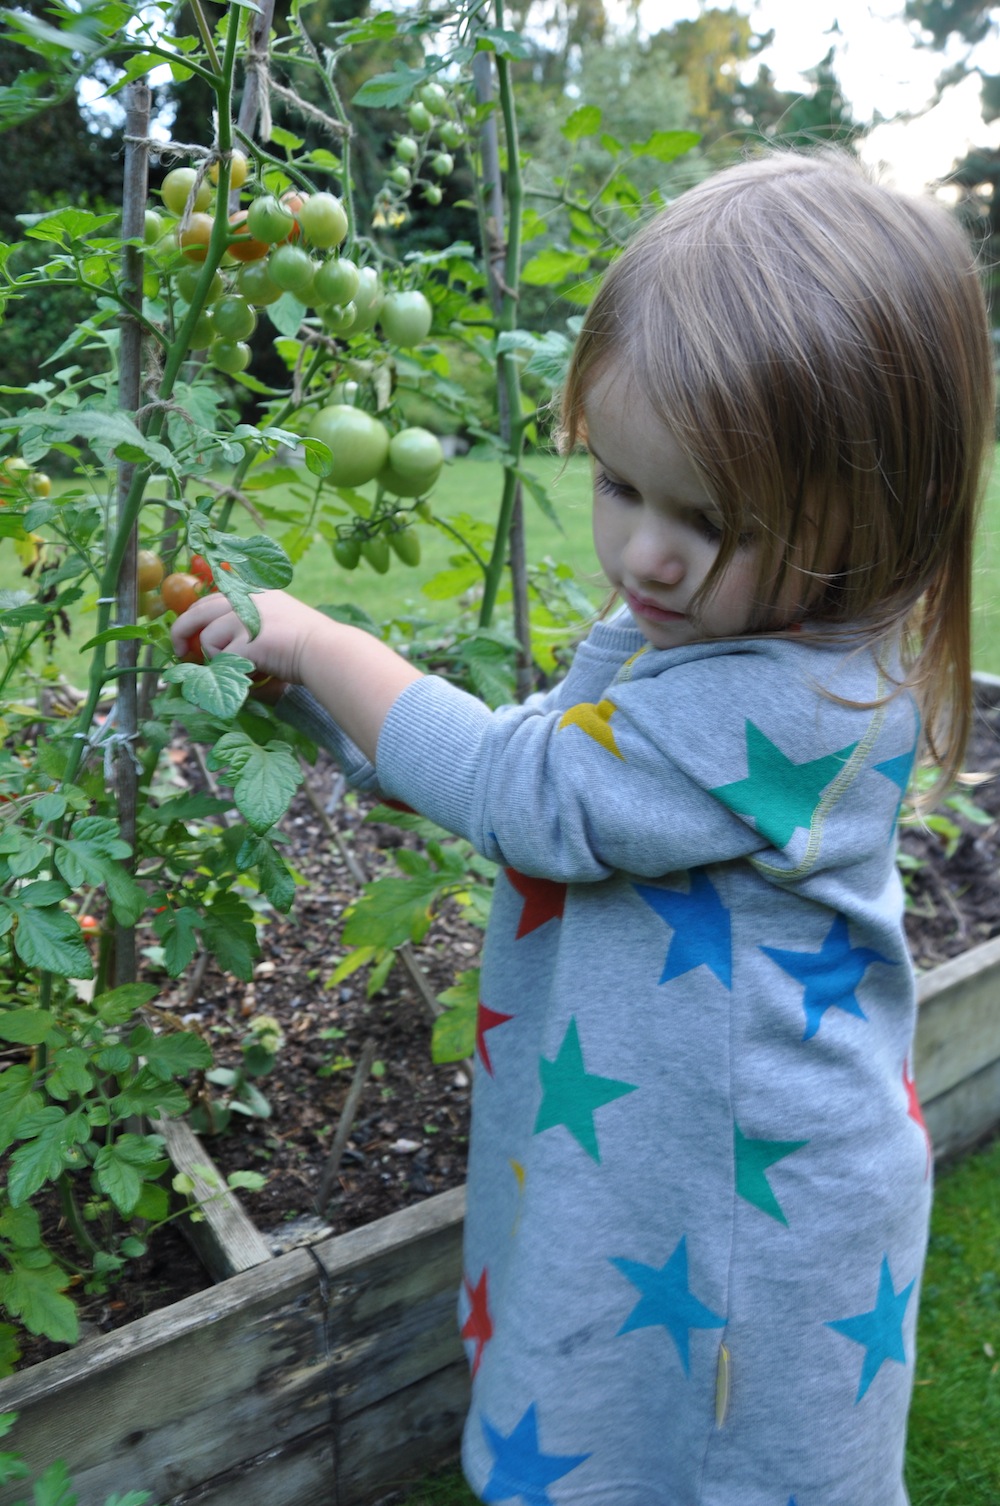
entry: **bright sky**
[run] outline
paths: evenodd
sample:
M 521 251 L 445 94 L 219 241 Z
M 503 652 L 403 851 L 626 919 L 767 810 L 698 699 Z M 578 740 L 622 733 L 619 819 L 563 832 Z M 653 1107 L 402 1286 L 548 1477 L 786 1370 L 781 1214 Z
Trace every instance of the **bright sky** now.
M 832 44 L 836 49 L 834 69 L 857 120 L 872 121 L 877 115 L 889 122 L 903 113 L 922 110 L 932 96 L 934 81 L 947 65 L 963 57 L 965 47 L 953 45 L 946 54 L 913 45 L 918 31 L 901 19 L 905 0 L 734 0 L 739 9 L 750 15 L 756 31 L 776 31 L 773 47 L 758 56 L 774 71 L 778 88 L 791 89 L 802 86 L 801 73 L 819 62 Z M 872 132 L 862 154 L 869 160 L 886 164 L 900 188 L 918 192 L 928 181 L 945 176 L 971 144 L 1000 146 L 1000 124 L 984 125 L 980 116 L 978 78 L 973 76 L 948 90 L 940 106 L 915 120 L 879 125 Z M 653 31 L 699 14 L 698 0 L 641 0 L 639 14 L 644 30 Z M 987 72 L 1000 73 L 1000 35 L 992 35 L 975 50 L 975 61 Z

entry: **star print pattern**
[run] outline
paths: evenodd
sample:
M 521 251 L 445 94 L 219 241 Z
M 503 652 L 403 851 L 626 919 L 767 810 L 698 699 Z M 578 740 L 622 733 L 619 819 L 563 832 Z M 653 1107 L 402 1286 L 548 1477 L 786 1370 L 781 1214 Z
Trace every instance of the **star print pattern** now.
M 904 1061 L 903 1070 L 903 1083 L 907 1098 L 909 1116 L 921 1129 L 925 1137 L 927 1154 L 926 1161 L 925 1178 L 929 1175 L 933 1154 L 933 1146 L 930 1134 L 923 1113 L 918 1094 L 916 1083 L 911 1073 L 908 1061 Z
M 543 1057 L 540 1062 L 543 1096 L 535 1125 L 535 1135 L 557 1126 L 565 1126 L 592 1159 L 599 1162 L 600 1156 L 594 1117 L 597 1109 L 634 1090 L 636 1085 L 585 1072 L 576 1018 L 570 1021 L 556 1060 L 550 1061 Z
M 895 966 L 893 960 L 868 947 L 851 947 L 846 918 L 837 914 L 819 951 L 800 951 L 764 946 L 760 949 L 783 970 L 804 986 L 803 1005 L 806 1017 L 804 1041 L 816 1035 L 828 1010 L 835 1007 L 862 1020 L 867 1019 L 855 993 L 872 962 Z
M 734 1146 L 736 1189 L 737 1195 L 787 1227 L 788 1221 L 766 1175 L 767 1170 L 781 1160 L 806 1146 L 808 1141 L 780 1141 L 745 1137 L 734 1121 Z
M 475 1376 L 481 1362 L 484 1348 L 494 1334 L 488 1304 L 488 1274 L 485 1266 L 474 1288 L 466 1277 L 463 1278 L 465 1293 L 471 1309 L 460 1331 L 460 1336 L 463 1341 L 470 1341 L 475 1345 L 471 1365 L 471 1374 Z
M 857 745 L 853 744 L 821 758 L 795 763 L 748 718 L 745 729 L 748 772 L 747 777 L 713 788 L 711 793 L 736 813 L 753 817 L 758 830 L 780 850 L 787 846 L 798 827 L 810 828 L 824 792 L 842 770 Z
M 696 868 L 690 872 L 690 889 L 687 893 L 640 884 L 634 886 L 638 894 L 673 930 L 660 980 L 662 984 L 679 977 L 703 963 L 728 990 L 732 984 L 732 952 L 730 915 L 704 871 Z
M 871 1310 L 855 1316 L 827 1322 L 827 1326 L 865 1348 L 856 1403 L 860 1402 L 874 1381 L 883 1363 L 890 1361 L 905 1365 L 906 1361 L 902 1327 L 908 1302 L 916 1282 L 912 1281 L 899 1292 L 895 1291 L 887 1256 L 883 1256 L 880 1274 L 876 1306 Z
M 514 1506 L 563 1506 L 575 1499 L 613 1500 L 621 1482 L 623 1429 L 640 1440 L 644 1387 L 656 1388 L 656 1440 L 649 1457 L 664 1460 L 664 1433 L 678 1429 L 677 1468 L 683 1472 L 688 1409 L 708 1399 L 704 1427 L 744 1426 L 746 1405 L 764 1417 L 776 1394 L 814 1388 L 824 1417 L 864 1429 L 866 1448 L 852 1451 L 844 1470 L 873 1459 L 900 1423 L 913 1370 L 906 1342 L 920 1268 L 921 1172 L 915 1125 L 926 1135 L 905 1046 L 908 975 L 891 918 L 891 855 L 884 824 L 912 769 L 912 721 L 897 717 L 882 741 L 846 717 L 798 718 L 795 743 L 784 741 L 774 714 L 739 719 L 738 763 L 722 737 L 697 769 L 699 737 L 684 745 L 681 783 L 653 780 L 631 697 L 646 667 L 641 663 L 610 700 L 593 680 L 560 702 L 546 757 L 568 757 L 588 779 L 573 778 L 573 818 L 589 819 L 591 798 L 625 809 L 631 787 L 639 789 L 637 865 L 567 884 L 505 868 L 509 883 L 485 967 L 476 1031 L 478 1127 L 473 1163 L 494 1178 L 467 1242 L 460 1329 L 474 1383 L 469 1476 L 482 1500 Z M 761 841 L 739 826 L 735 859 L 707 845 L 702 865 L 691 863 L 697 819 L 727 842 L 734 811 L 778 850 L 793 844 L 787 872 L 755 864 Z M 851 1089 L 889 1107 L 889 1135 L 903 1174 L 870 1199 L 864 1187 L 892 1161 Z M 766 1499 L 795 1506 L 817 1489 L 810 1475 L 775 1457 Z M 854 892 L 854 871 L 839 858 L 853 820 L 878 861 L 869 890 Z M 669 822 L 677 793 L 684 859 L 653 866 L 657 823 Z M 499 851 L 527 853 L 491 811 Z M 872 1499 L 846 1472 L 843 1499 Z M 653 740 L 681 741 L 666 715 Z M 663 1479 L 642 1467 L 650 1500 Z M 720 1374 L 732 1385 L 719 1422 Z M 754 848 L 752 873 L 740 854 Z
M 610 723 L 610 718 L 617 709 L 614 702 L 603 698 L 599 703 L 581 703 L 568 709 L 561 718 L 557 730 L 562 730 L 575 725 L 600 745 L 619 759 L 623 757 L 617 745 Z
M 482 1493 L 483 1502 L 499 1502 L 514 1498 L 522 1500 L 526 1506 L 554 1506 L 547 1487 L 563 1478 L 589 1459 L 590 1454 L 563 1455 L 543 1453 L 539 1445 L 537 1407 L 533 1401 L 509 1436 L 505 1436 L 483 1416 L 481 1420 L 485 1437 L 494 1457 L 493 1470 Z
M 567 884 L 525 875 L 509 867 L 504 870 L 508 880 L 525 901 L 514 939 L 520 939 L 546 924 L 549 920 L 562 918 L 567 894 Z
M 620 1335 L 642 1328 L 664 1326 L 673 1340 L 686 1375 L 690 1374 L 690 1329 L 725 1328 L 727 1319 L 714 1312 L 690 1292 L 686 1236 L 682 1236 L 673 1252 L 663 1267 L 657 1268 L 622 1258 L 612 1258 L 611 1263 L 643 1294 L 619 1330 Z

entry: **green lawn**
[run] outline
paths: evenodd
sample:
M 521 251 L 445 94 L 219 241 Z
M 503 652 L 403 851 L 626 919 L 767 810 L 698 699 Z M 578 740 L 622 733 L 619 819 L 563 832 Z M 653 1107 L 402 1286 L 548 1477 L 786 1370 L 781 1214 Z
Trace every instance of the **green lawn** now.
M 996 1506 L 1000 1498 L 1000 1140 L 938 1175 L 919 1323 L 917 1370 L 907 1452 L 907 1480 L 912 1506 Z M 475 1500 L 456 1468 L 416 1485 L 407 1497 L 407 1506 L 474 1506 Z
M 394 560 L 389 575 L 380 577 L 364 564 L 349 574 L 336 569 L 327 543 L 316 541 L 298 565 L 292 589 L 311 605 L 352 602 L 374 617 L 442 612 L 448 604 L 431 602 L 420 589 L 432 576 L 446 567 L 457 546 L 445 533 L 422 527 L 423 559 L 418 569 L 408 569 Z M 582 456 L 565 465 L 552 455 L 531 456 L 527 468 L 550 486 L 560 527 L 549 521 L 526 491 L 525 510 L 529 558 L 536 561 L 546 556 L 569 566 L 595 604 L 601 600 L 602 586 L 590 536 L 589 468 Z M 1000 469 L 997 465 L 989 485 L 977 549 L 974 619 L 974 667 L 1000 675 Z M 436 513 L 445 519 L 463 514 L 486 523 L 495 516 L 499 498 L 498 468 L 464 458 L 448 464 L 431 498 Z M 77 646 L 93 631 L 93 606 L 89 612 L 77 608 L 73 638 L 59 645 L 56 664 L 77 683 L 83 678 Z M 0 540 L 0 589 L 23 586 L 20 563 L 9 540 Z

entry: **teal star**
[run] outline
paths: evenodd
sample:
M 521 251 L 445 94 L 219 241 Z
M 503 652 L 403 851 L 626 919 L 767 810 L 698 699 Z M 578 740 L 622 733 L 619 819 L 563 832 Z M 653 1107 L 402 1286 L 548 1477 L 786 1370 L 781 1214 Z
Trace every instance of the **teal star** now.
M 902 1329 L 907 1304 L 915 1284 L 913 1280 L 897 1294 L 894 1289 L 887 1256 L 883 1255 L 876 1306 L 870 1311 L 853 1317 L 827 1322 L 827 1326 L 864 1347 L 866 1351 L 855 1405 L 863 1398 L 883 1363 L 889 1360 L 905 1365 L 906 1361 Z
M 809 828 L 823 792 L 841 770 L 856 748 L 857 743 L 824 757 L 795 764 L 748 719 L 746 725 L 747 763 L 748 773 L 745 778 L 714 788 L 710 792 L 737 814 L 754 817 L 757 829 L 779 850 L 786 847 L 798 827 Z
M 487 1442 L 495 1457 L 492 1472 L 483 1490 L 483 1502 L 494 1502 L 517 1498 L 531 1506 L 552 1506 L 547 1487 L 589 1459 L 589 1454 L 562 1456 L 542 1453 L 539 1446 L 536 1404 L 532 1402 L 509 1436 L 504 1436 L 482 1416 L 482 1426 Z
M 716 1314 L 696 1298 L 689 1289 L 686 1236 L 682 1236 L 673 1253 L 661 1269 L 622 1258 L 611 1258 L 611 1263 L 643 1294 L 621 1328 L 619 1334 L 646 1327 L 665 1326 L 676 1346 L 685 1374 L 690 1373 L 689 1332 L 691 1328 L 724 1328 L 728 1320 Z
M 633 885 L 637 892 L 673 930 L 660 980 L 661 985 L 704 963 L 727 990 L 732 988 L 731 922 L 729 910 L 723 905 L 716 890 L 701 868 L 690 871 L 690 888 L 688 893 L 641 884 Z
M 808 1040 L 817 1033 L 826 1010 L 836 1007 L 861 1019 L 867 1019 L 854 993 L 869 965 L 875 961 L 894 967 L 895 962 L 869 947 L 851 947 L 846 917 L 837 914 L 819 952 L 797 951 L 761 946 L 761 950 L 783 970 L 804 985 L 803 1005 L 807 1016 L 803 1040 Z
M 736 1188 L 736 1194 L 786 1226 L 788 1221 L 766 1177 L 766 1171 L 772 1165 L 807 1145 L 809 1141 L 785 1142 L 746 1138 L 734 1121 L 734 1137 Z
M 584 1066 L 577 1024 L 574 1016 L 570 1022 L 555 1061 L 541 1058 L 540 1067 L 543 1094 L 534 1128 L 535 1135 L 558 1125 L 565 1126 L 592 1158 L 599 1163 L 600 1156 L 593 1114 L 597 1108 L 635 1090 L 635 1085 L 587 1073 Z

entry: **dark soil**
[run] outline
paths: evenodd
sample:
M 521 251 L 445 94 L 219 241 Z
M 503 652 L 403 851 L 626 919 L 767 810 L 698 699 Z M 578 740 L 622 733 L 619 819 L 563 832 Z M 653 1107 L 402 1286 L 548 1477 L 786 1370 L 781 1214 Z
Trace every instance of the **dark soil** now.
M 211 1040 L 218 1065 L 238 1065 L 248 1024 L 261 1014 L 275 1017 L 285 1037 L 273 1071 L 256 1083 L 270 1104 L 270 1118 L 235 1118 L 228 1132 L 204 1140 L 220 1171 L 254 1169 L 267 1176 L 264 1191 L 240 1195 L 250 1215 L 276 1252 L 296 1242 L 355 1227 L 461 1183 L 465 1174 L 470 1082 L 463 1064 L 432 1064 L 430 1011 L 401 965 L 394 967 L 382 992 L 366 997 L 366 969 L 331 987 L 329 980 L 343 954 L 339 936 L 341 914 L 358 887 L 315 807 L 301 791 L 285 823 L 289 859 L 306 880 L 290 917 L 268 913 L 260 934 L 262 950 L 253 981 L 247 984 L 208 969 L 191 998 L 178 983 L 162 1001 Z M 983 814 L 979 821 L 947 805 L 941 812 L 954 826 L 945 832 L 908 825 L 901 835 L 901 854 L 910 901 L 906 926 L 916 966 L 923 971 L 1000 933 L 1000 707 L 979 710 L 965 768 L 991 777 L 963 791 Z M 150 1251 L 105 1296 L 81 1300 L 86 1333 L 103 1332 L 211 1284 L 176 1225 L 158 1234 Z M 334 767 L 324 759 L 312 773 L 312 786 L 348 848 L 370 876 L 395 869 L 391 850 L 411 838 L 394 827 L 366 821 L 372 802 L 340 794 Z M 482 936 L 453 909 L 437 919 L 417 953 L 435 996 L 451 985 L 458 972 L 475 964 Z M 375 1066 L 364 1088 L 324 1221 L 316 1218 L 315 1199 L 356 1064 L 368 1040 L 374 1041 Z M 22 1363 L 32 1363 L 58 1349 L 42 1341 L 31 1346 Z

